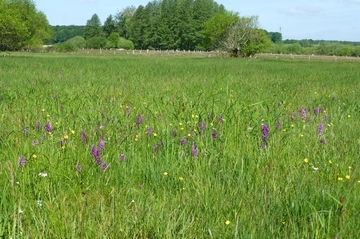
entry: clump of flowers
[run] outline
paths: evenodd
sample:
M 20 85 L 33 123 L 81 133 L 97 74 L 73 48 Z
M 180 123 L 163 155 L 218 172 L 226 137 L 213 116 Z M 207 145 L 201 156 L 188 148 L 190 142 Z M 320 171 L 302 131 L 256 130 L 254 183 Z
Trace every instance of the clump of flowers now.
M 51 127 L 50 123 L 46 123 L 45 128 L 45 129 L 47 132 L 51 132 L 52 131 L 52 127 Z
M 180 140 L 180 145 L 183 146 L 186 144 L 186 140 L 187 140 L 185 136 L 181 138 L 183 139 Z
M 25 166 L 26 162 L 25 156 L 20 156 L 18 159 L 18 166 L 21 167 Z
M 266 124 L 262 124 L 261 126 L 262 130 L 262 138 L 264 141 L 268 140 L 269 134 L 269 128 Z
M 87 141 L 88 138 L 86 133 L 83 131 L 81 131 L 81 141 L 83 142 Z
M 143 116 L 140 114 L 139 114 L 136 119 L 135 122 L 135 123 L 139 125 L 140 124 L 143 122 Z
M 320 123 L 318 126 L 318 133 L 320 136 L 323 132 L 323 123 Z
M 193 157 L 194 155 L 194 157 L 198 155 L 198 149 L 194 141 L 191 146 L 191 152 Z

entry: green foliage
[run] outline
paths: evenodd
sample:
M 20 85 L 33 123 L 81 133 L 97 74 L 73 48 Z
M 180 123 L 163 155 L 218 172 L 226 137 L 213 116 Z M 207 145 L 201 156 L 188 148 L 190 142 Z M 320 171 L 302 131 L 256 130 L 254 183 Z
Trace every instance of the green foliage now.
M 135 49 L 134 46 L 133 42 L 130 40 L 128 40 L 124 38 L 120 37 L 119 41 L 118 42 L 117 47 L 123 49 L 131 50 Z
M 255 33 L 254 31 L 255 36 L 250 40 L 249 40 L 243 48 L 241 52 L 242 56 L 245 57 L 253 56 L 257 54 L 258 53 L 266 52 L 270 47 L 271 49 L 272 43 L 270 39 L 269 39 L 267 34 L 264 30 L 260 29 L 256 29 Z
M 84 32 L 85 26 L 77 26 L 73 25 L 67 26 L 62 26 L 56 25 L 58 26 L 53 26 L 51 27 L 54 33 L 54 34 L 51 40 L 50 41 L 51 44 L 59 43 L 60 42 L 64 42 L 68 40 L 77 36 L 84 36 Z
M 103 28 L 104 36 L 106 37 L 110 36 L 111 33 L 116 31 L 116 23 L 112 15 L 109 15 L 105 22 L 104 23 Z
M 76 46 L 76 48 L 81 49 L 86 47 L 86 40 L 81 36 L 76 36 L 72 38 L 67 41 L 67 42 L 72 44 Z
M 330 61 L 283 59 L 230 59 L 195 56 L 105 54 L 36 54 L 12 53 L 10 57 L 0 57 L 0 126 L 0 238 L 269 238 L 357 238 L 359 233 L 360 183 L 359 156 L 360 112 L 358 91 L 360 62 L 346 60 Z M 95 159 L 93 147 L 97 149 L 102 163 Z M 264 139 L 263 124 L 268 126 L 268 138 Z M 46 132 L 46 124 L 51 125 L 51 132 Z M 19 159 L 25 160 L 25 165 L 19 164 Z M 100 150 L 101 141 L 105 146 Z
M 228 30 L 234 23 L 236 21 L 240 18 L 239 17 L 236 13 L 230 12 L 223 12 L 225 13 L 219 12 L 221 13 L 218 13 L 206 22 L 204 24 L 204 29 L 203 31 L 206 37 L 205 40 L 205 44 L 207 48 L 212 49 L 216 48 L 220 46 L 222 41 L 224 41 L 227 35 L 226 34 Z
M 0 0 L 0 50 L 18 50 L 26 48 L 28 49 L 36 47 L 41 47 L 43 43 L 49 40 L 52 33 L 45 15 L 36 9 L 35 4 L 29 0 L 7 0 L 9 1 Z
M 282 34 L 279 32 L 269 32 L 267 33 L 270 39 L 273 43 L 277 43 L 277 44 L 282 42 Z
M 94 14 L 87 22 L 84 31 L 84 38 L 87 40 L 94 37 L 102 37 L 104 33 L 101 24 L 101 22 L 97 14 Z
M 96 49 L 105 48 L 107 41 L 108 40 L 104 37 L 93 37 L 86 40 L 86 48 L 91 49 Z

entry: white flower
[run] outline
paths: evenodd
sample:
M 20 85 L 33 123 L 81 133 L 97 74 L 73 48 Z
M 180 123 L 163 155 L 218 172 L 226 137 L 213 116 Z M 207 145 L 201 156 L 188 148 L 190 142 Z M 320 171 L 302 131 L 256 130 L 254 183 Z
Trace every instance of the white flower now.
M 316 171 L 320 168 L 312 166 L 313 170 Z
M 38 200 L 36 201 L 38 206 L 41 207 L 42 205 L 42 201 L 40 200 Z
M 38 175 L 42 177 L 47 177 L 49 175 L 46 173 L 40 172 Z

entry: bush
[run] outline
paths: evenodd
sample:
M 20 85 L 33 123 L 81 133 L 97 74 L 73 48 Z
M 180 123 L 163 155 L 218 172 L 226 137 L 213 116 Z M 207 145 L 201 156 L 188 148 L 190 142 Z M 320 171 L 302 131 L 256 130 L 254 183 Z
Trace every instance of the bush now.
M 76 48 L 81 49 L 86 47 L 86 43 L 85 39 L 81 36 L 77 36 L 75 37 L 74 37 L 70 39 L 67 41 L 66 42 L 70 43 L 76 46 Z
M 55 44 L 52 49 L 59 52 L 73 52 L 78 50 L 78 49 L 75 44 L 67 41 L 66 42 Z
M 108 40 L 104 37 L 93 37 L 86 40 L 86 46 L 87 48 L 91 48 L 96 49 L 105 48 L 107 41 Z
M 134 48 L 134 43 L 130 40 L 128 40 L 124 38 L 120 38 L 117 44 L 117 47 L 120 48 L 126 49 L 129 50 L 133 50 Z

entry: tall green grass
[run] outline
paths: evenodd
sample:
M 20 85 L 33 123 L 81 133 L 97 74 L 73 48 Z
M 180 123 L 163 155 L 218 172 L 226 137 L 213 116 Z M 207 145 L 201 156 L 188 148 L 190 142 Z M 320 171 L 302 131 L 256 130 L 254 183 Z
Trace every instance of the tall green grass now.
M 5 238 L 336 238 L 357 238 L 359 230 L 360 188 L 359 156 L 360 142 L 359 113 L 360 63 L 355 61 L 323 61 L 283 59 L 229 59 L 205 57 L 120 55 L 45 55 L 21 54 L 0 59 L 0 196 L 0 237 Z M 100 151 L 102 163 L 98 166 L 92 154 L 93 147 Z M 262 124 L 269 127 L 268 139 L 262 139 Z M 18 166 L 18 160 L 23 155 L 26 161 L 25 166 Z M 51 132 L 45 130 L 45 124 L 51 125 Z M 319 124 L 323 124 L 323 132 L 319 133 Z M 101 151 L 99 141 L 106 143 Z

